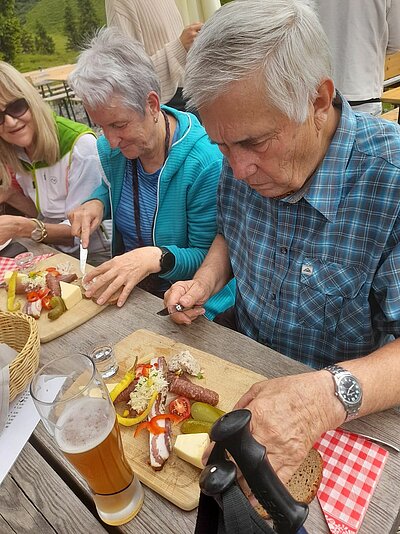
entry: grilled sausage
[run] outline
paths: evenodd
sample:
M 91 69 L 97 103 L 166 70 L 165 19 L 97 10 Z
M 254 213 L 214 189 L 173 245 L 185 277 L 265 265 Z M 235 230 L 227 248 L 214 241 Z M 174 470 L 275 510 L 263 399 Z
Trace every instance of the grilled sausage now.
M 130 394 L 135 388 L 137 384 L 138 380 L 139 379 L 135 379 L 115 398 L 114 403 L 115 404 L 122 402 L 123 402 L 127 403 L 130 399 Z
M 207 403 L 213 406 L 217 405 L 219 401 L 219 397 L 218 393 L 212 390 L 203 387 L 193 383 L 189 381 L 178 377 L 174 377 L 171 381 L 170 386 L 170 391 L 180 396 L 184 396 L 192 400 L 203 402 Z
M 47 273 L 46 276 L 46 285 L 50 291 L 53 296 L 60 296 L 61 298 L 61 288 L 59 280 L 57 280 L 55 276 L 54 277 L 51 273 Z

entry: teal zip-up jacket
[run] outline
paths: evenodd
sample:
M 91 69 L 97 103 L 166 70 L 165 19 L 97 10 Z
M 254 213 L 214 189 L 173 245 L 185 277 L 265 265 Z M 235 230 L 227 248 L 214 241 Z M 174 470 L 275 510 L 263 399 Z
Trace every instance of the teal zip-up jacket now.
M 180 280 L 191 279 L 204 259 L 216 234 L 217 189 L 222 163 L 222 156 L 217 146 L 212 145 L 203 127 L 194 115 L 163 106 L 164 110 L 176 118 L 179 124 L 179 137 L 171 147 L 166 161 L 161 169 L 159 177 L 157 203 L 152 232 L 154 245 L 168 248 L 174 255 L 176 259 L 174 268 L 160 277 L 172 282 Z M 127 159 L 118 148 L 113 150 L 104 136 L 98 139 L 97 146 L 103 174 L 103 182 L 93 193 L 88 200 L 97 199 L 103 203 L 104 207 L 103 219 L 113 219 L 112 256 L 123 253 L 122 238 L 115 225 L 114 216 L 120 200 Z M 231 281 L 228 285 L 208 300 L 205 306 L 207 318 L 211 319 L 234 304 L 235 282 Z

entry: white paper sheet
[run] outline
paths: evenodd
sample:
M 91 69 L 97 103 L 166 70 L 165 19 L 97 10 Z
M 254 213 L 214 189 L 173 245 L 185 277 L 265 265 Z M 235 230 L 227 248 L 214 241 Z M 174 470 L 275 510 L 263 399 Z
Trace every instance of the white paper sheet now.
M 0 436 L 0 486 L 8 473 L 39 421 L 39 415 L 34 405 L 28 389 L 21 394 L 11 403 L 8 415 L 4 429 Z

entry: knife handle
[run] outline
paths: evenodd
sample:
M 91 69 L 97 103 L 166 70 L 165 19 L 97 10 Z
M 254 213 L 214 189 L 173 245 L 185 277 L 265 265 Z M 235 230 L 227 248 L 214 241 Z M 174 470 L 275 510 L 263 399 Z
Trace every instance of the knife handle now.
M 273 521 L 275 530 L 279 534 L 295 534 L 302 526 L 308 515 L 308 506 L 295 500 L 277 476 L 267 457 L 265 448 L 255 440 L 250 431 L 251 411 L 243 409 L 225 414 L 215 423 L 211 431 L 211 439 L 222 444 L 234 458 L 249 486 L 257 499 L 269 514 Z

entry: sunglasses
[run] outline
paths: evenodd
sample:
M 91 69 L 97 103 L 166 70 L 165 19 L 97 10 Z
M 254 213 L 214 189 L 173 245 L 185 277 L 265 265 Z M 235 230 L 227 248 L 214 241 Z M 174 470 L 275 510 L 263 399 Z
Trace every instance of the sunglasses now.
M 0 111 L 0 126 L 4 123 L 6 114 L 14 118 L 18 118 L 25 114 L 29 108 L 27 101 L 23 98 L 14 101 L 7 105 L 4 111 Z

